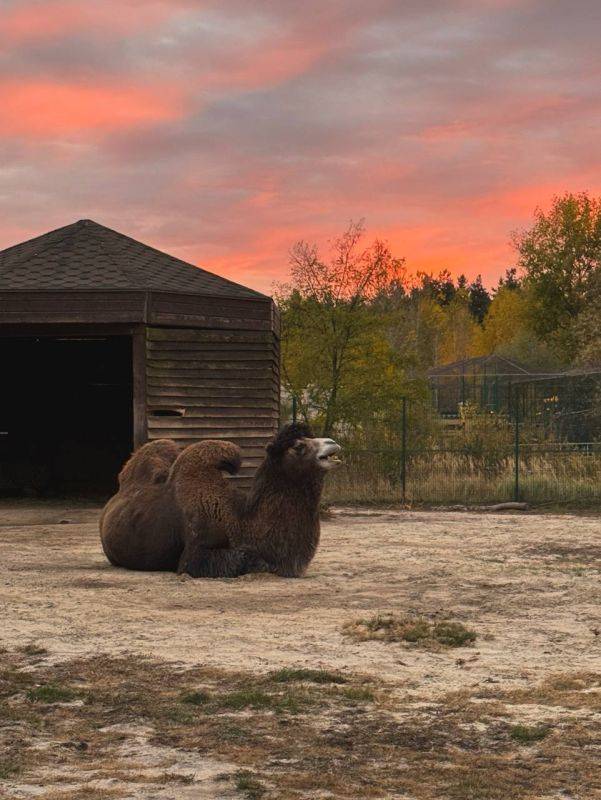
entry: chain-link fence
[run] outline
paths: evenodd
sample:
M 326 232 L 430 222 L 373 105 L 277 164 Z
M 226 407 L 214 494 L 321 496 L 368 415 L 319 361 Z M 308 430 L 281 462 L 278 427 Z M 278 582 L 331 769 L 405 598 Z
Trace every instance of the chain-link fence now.
M 349 435 L 341 431 L 337 436 L 344 448 L 344 465 L 327 477 L 326 500 L 338 503 L 398 503 L 436 505 L 478 505 L 517 501 L 539 504 L 601 505 L 601 374 L 591 372 L 557 376 L 539 376 L 511 383 L 503 390 L 503 401 L 494 393 L 495 408 L 472 401 L 458 401 L 456 408 L 440 413 L 434 396 L 428 401 L 404 400 L 394 423 L 375 424 Z M 490 396 L 482 389 L 481 396 Z

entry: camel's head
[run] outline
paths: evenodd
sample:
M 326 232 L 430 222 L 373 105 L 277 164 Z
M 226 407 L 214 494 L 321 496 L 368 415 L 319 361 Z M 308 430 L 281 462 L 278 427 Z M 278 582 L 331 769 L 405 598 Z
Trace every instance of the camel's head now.
M 342 448 L 336 442 L 329 438 L 315 438 L 306 424 L 293 423 L 284 427 L 267 447 L 267 452 L 270 459 L 277 461 L 284 470 L 291 472 L 300 473 L 318 470 L 325 471 L 337 466 L 340 462 L 336 456 Z

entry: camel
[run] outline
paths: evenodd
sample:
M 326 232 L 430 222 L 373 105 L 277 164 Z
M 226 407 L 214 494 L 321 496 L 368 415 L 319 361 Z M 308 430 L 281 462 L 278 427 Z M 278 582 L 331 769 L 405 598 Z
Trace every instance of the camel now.
M 320 502 L 326 473 L 339 463 L 337 457 L 341 447 L 330 438 L 314 438 L 308 426 L 301 424 L 293 424 L 284 428 L 267 448 L 266 457 L 257 472 L 241 516 L 241 536 L 245 547 L 250 548 L 268 563 L 271 571 L 283 577 L 301 577 L 305 572 L 317 549 L 320 536 Z
M 254 571 L 269 571 L 285 577 L 301 577 L 315 553 L 319 539 L 319 505 L 325 473 L 336 463 L 335 455 L 341 449 L 333 440 L 314 438 L 307 426 L 294 424 L 285 427 L 267 447 L 266 456 L 255 476 L 249 495 L 243 499 L 229 483 L 222 472 L 236 473 L 241 463 L 240 449 L 232 443 L 220 441 L 204 441 L 188 447 L 178 454 L 176 445 L 166 439 L 145 445 L 132 456 L 121 472 L 119 491 L 108 503 L 101 518 L 101 537 L 104 550 L 111 563 L 133 569 L 178 571 L 197 577 L 232 577 Z
M 330 438 L 315 438 L 305 424 L 292 424 L 283 428 L 266 449 L 266 456 L 254 477 L 250 492 L 243 501 L 233 496 L 231 502 L 238 518 L 227 526 L 229 543 L 234 552 L 254 553 L 257 559 L 253 571 L 270 571 L 282 577 L 301 577 L 305 572 L 317 549 L 320 535 L 320 522 L 319 509 L 325 474 L 338 463 L 335 455 L 342 449 Z M 205 552 L 203 534 L 190 541 L 184 570 L 194 577 L 200 577 L 204 567 Z M 192 485 L 197 478 L 191 477 Z

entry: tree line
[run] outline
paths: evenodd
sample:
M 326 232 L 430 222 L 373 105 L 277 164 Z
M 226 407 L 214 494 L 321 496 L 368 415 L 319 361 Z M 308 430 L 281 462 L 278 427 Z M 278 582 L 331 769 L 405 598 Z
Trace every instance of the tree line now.
M 282 357 L 283 387 L 287 398 L 296 397 L 300 414 L 328 435 L 343 426 L 349 431 L 370 421 L 396 419 L 402 397 L 426 396 L 427 372 L 430 367 L 476 356 L 496 353 L 518 360 L 537 372 L 559 371 L 573 365 L 601 366 L 601 200 L 586 193 L 568 193 L 554 198 L 549 211 L 536 209 L 531 227 L 512 235 L 515 259 L 491 290 L 485 287 L 480 275 L 470 282 L 464 274 L 454 278 L 447 269 L 436 275 L 409 271 L 404 258 L 393 253 L 387 243 L 377 239 L 368 243 L 364 223 L 352 222 L 342 235 L 332 241 L 327 256 L 305 241 L 296 242 L 290 253 L 290 281 L 275 292 L 282 314 Z

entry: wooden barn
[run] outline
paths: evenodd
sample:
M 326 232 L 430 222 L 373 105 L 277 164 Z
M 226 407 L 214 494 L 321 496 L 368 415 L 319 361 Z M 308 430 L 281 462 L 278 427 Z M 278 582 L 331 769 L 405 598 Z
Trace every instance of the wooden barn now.
M 131 450 L 149 440 L 168 437 L 184 445 L 210 437 L 236 441 L 243 448 L 244 460 L 239 484 L 247 483 L 263 454 L 265 445 L 279 424 L 279 326 L 277 310 L 269 297 L 196 267 L 92 221 L 81 220 L 0 252 L 0 355 L 2 386 L 0 397 L 0 493 L 106 494 L 112 490 L 119 467 Z

